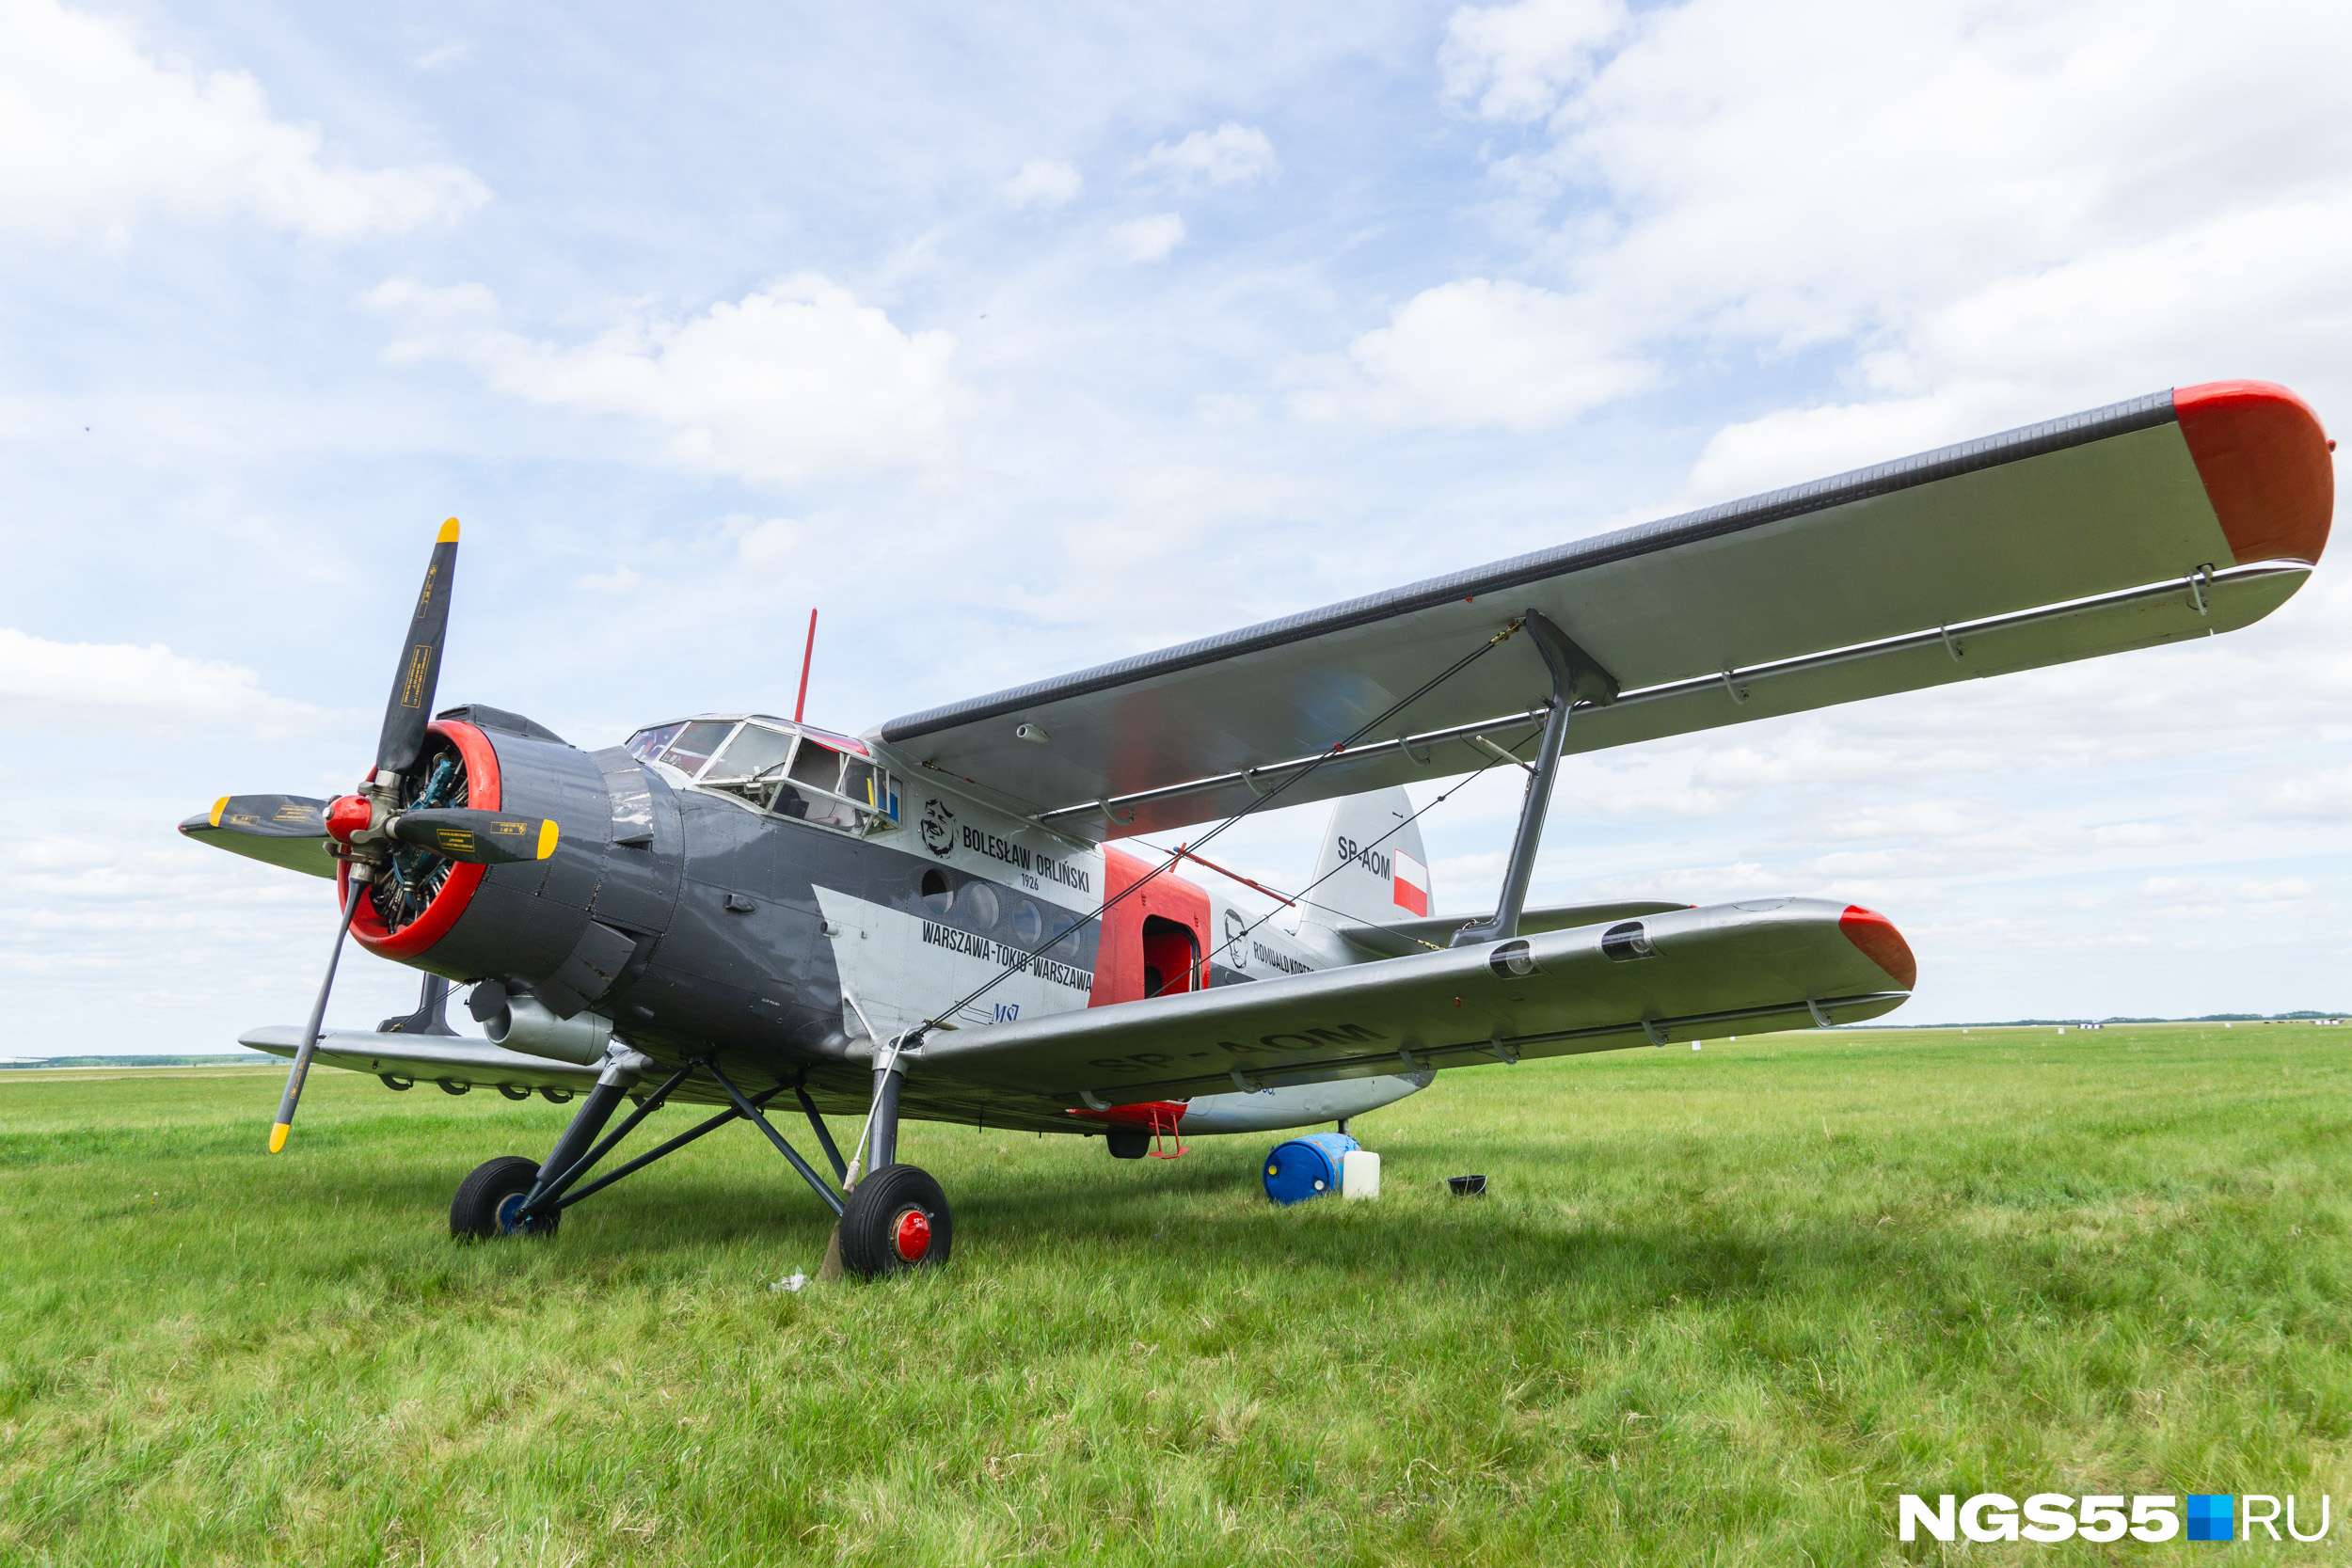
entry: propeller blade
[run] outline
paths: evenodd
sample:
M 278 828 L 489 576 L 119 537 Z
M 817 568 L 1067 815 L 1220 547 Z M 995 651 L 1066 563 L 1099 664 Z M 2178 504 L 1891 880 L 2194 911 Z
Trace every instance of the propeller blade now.
M 469 808 L 429 808 L 409 811 L 391 820 L 391 835 L 404 843 L 429 849 L 451 860 L 485 864 L 499 864 L 546 859 L 552 854 L 560 835 L 556 821 Z
M 179 831 L 187 836 L 266 863 L 322 877 L 333 877 L 338 863 L 324 852 L 327 846 L 324 816 L 326 801 L 285 795 L 225 796 L 207 813 L 190 816 L 179 825 Z
M 459 531 L 458 520 L 451 517 L 442 525 L 427 570 L 388 705 L 375 764 L 376 771 L 405 771 L 418 759 L 430 717 L 442 657 Z
M 268 1145 L 271 1153 L 281 1151 L 286 1142 L 319 1036 L 343 943 L 369 882 L 354 869 L 329 961 L 285 1086 Z
M 208 825 L 228 831 L 270 837 L 317 837 L 326 835 L 324 814 L 326 801 L 308 798 L 266 794 L 225 797 L 216 801 L 207 817 Z

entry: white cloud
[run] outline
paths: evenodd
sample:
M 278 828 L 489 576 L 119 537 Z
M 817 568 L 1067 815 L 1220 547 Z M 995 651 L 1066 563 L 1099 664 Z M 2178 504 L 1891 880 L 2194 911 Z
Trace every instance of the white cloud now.
M 1185 228 L 1181 215 L 1165 212 L 1114 226 L 1109 232 L 1109 240 L 1116 253 L 1129 262 L 1151 262 L 1164 260 L 1184 239 Z
M 1178 142 L 1156 144 L 1144 157 L 1141 166 L 1189 181 L 1214 185 L 1241 183 L 1267 177 L 1276 170 L 1276 158 L 1269 140 L 1262 131 L 1229 121 L 1214 132 L 1195 131 Z
M 999 188 L 1005 202 L 1016 208 L 1057 208 L 1074 199 L 1083 190 L 1083 178 L 1079 170 L 1069 163 L 1041 158 L 1027 161 L 1018 172 Z
M 1628 14 L 1619 0 L 1534 0 L 1527 4 L 1502 8 L 1460 9 L 1453 16 L 1439 58 L 1448 92 L 1457 98 L 1478 97 L 1477 111 L 1490 119 L 1524 121 L 1550 113 L 1563 89 L 1588 77 L 1599 49 L 1625 27 Z
M 1393 312 L 1391 325 L 1365 333 L 1350 346 L 1346 365 L 1325 367 L 1318 385 L 1293 395 L 1292 408 L 1310 420 L 1369 419 L 1382 422 L 1446 426 L 1495 425 L 1520 433 L 1560 423 L 1614 399 L 1657 384 L 1661 374 L 1655 364 L 1617 352 L 1613 332 L 1575 297 L 1507 280 L 1470 278 L 1423 291 Z
M 2327 770 L 2278 782 L 2265 790 L 2265 802 L 2275 815 L 2291 818 L 2315 819 L 2339 822 L 2352 820 L 2352 767 Z
M 224 662 L 187 657 L 161 644 L 148 645 L 56 642 L 0 626 L 0 710 L 24 718 L 36 716 L 42 728 L 106 729 L 127 722 L 157 726 L 237 725 L 278 735 L 303 729 L 324 717 L 320 709 L 266 693 L 252 670 Z
M 489 198 L 485 185 L 463 168 L 433 164 L 378 169 L 358 169 L 326 155 L 321 130 L 273 119 L 259 83 L 243 71 L 209 71 L 151 58 L 121 23 L 66 8 L 51 0 L 13 0 L 0 9 L 0 227 L 47 241 L 96 235 L 119 244 L 136 221 L 152 214 L 209 220 L 239 214 L 311 239 L 335 240 L 405 230 L 463 214 Z
M 1813 475 L 2175 383 L 2249 373 L 2291 381 L 2331 373 L 2352 346 L 2352 308 L 2337 286 L 2352 260 L 2352 122 L 2342 114 L 2339 62 L 2352 53 L 2352 9 L 2256 0 L 2219 33 L 2189 0 L 2095 0 L 2061 8 L 1947 0 L 1897 8 L 1837 0 L 1793 10 L 1751 0 L 1698 0 L 1629 13 L 1605 0 L 1532 0 L 1455 14 L 1441 58 L 1451 93 L 1494 122 L 1541 122 L 1529 139 L 1503 142 L 1490 166 L 1495 219 L 1529 248 L 1522 277 L 1558 295 L 1578 358 L 1601 366 L 1700 365 L 1729 351 L 1768 360 L 1826 344 L 1854 396 L 1724 432 L 1692 481 L 1708 499 Z M 1556 423 L 1657 380 L 1638 373 L 1601 382 L 1594 399 L 1522 398 L 1492 377 L 1465 396 L 1438 382 L 1396 409 L 1425 423 Z
M 820 277 L 803 273 L 681 323 L 646 318 L 625 321 L 593 342 L 566 348 L 499 328 L 495 296 L 478 284 L 432 289 L 401 279 L 384 284 L 368 295 L 369 307 L 401 318 L 401 333 L 388 353 L 394 363 L 453 360 L 475 370 L 492 388 L 544 405 L 623 416 L 667 433 L 666 456 L 682 467 L 777 484 L 924 463 L 938 455 L 959 398 L 948 369 L 956 340 L 944 330 L 902 331 L 881 310 Z

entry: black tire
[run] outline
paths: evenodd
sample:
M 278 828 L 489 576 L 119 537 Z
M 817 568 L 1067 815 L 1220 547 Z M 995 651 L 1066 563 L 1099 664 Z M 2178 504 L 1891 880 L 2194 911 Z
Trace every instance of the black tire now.
M 539 1163 L 523 1157 L 504 1156 L 485 1162 L 468 1176 L 458 1189 L 451 1207 L 450 1225 L 453 1236 L 461 1239 L 488 1239 L 505 1235 L 553 1235 L 560 1222 L 560 1211 L 534 1220 L 523 1228 L 512 1229 L 511 1209 L 526 1196 L 538 1178 Z
M 1111 1157 L 1123 1160 L 1136 1160 L 1147 1156 L 1151 1143 L 1151 1134 L 1147 1130 L 1135 1128 L 1111 1128 L 1104 1133 Z
M 914 1269 L 944 1266 L 949 1259 L 952 1243 L 952 1217 L 941 1188 L 928 1173 L 913 1165 L 893 1164 L 866 1174 L 849 1196 L 840 1224 L 841 1259 L 846 1271 L 869 1279 Z M 916 1257 L 907 1257 L 907 1242 L 918 1236 L 923 1238 Z M 919 1226 L 910 1223 L 919 1215 Z

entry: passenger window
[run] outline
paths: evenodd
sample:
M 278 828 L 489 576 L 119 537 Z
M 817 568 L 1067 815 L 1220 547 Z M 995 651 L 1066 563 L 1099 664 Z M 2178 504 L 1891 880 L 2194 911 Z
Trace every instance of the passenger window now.
M 934 916 L 945 916 L 951 911 L 955 900 L 954 889 L 946 874 L 935 867 L 925 869 L 919 884 L 919 897 L 924 910 Z

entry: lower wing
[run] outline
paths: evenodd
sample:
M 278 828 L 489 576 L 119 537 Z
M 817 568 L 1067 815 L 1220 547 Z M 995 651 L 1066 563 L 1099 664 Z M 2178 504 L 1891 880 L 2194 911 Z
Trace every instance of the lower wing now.
M 1916 965 L 1904 940 L 1883 917 L 1854 905 L 1791 897 L 1672 911 L 1486 944 L 930 1036 L 915 1073 L 1094 1104 L 1298 1084 L 1588 1052 L 1714 1035 L 1858 1022 L 1886 1013 L 1909 997 Z
M 541 1087 L 584 1091 L 596 1084 L 599 1069 L 511 1051 L 487 1041 L 457 1037 L 332 1030 L 322 1033 L 314 1060 L 323 1065 L 377 1075 L 528 1089 Z M 295 1055 L 303 1031 L 296 1025 L 277 1025 L 253 1029 L 240 1037 L 243 1045 L 286 1058 Z

